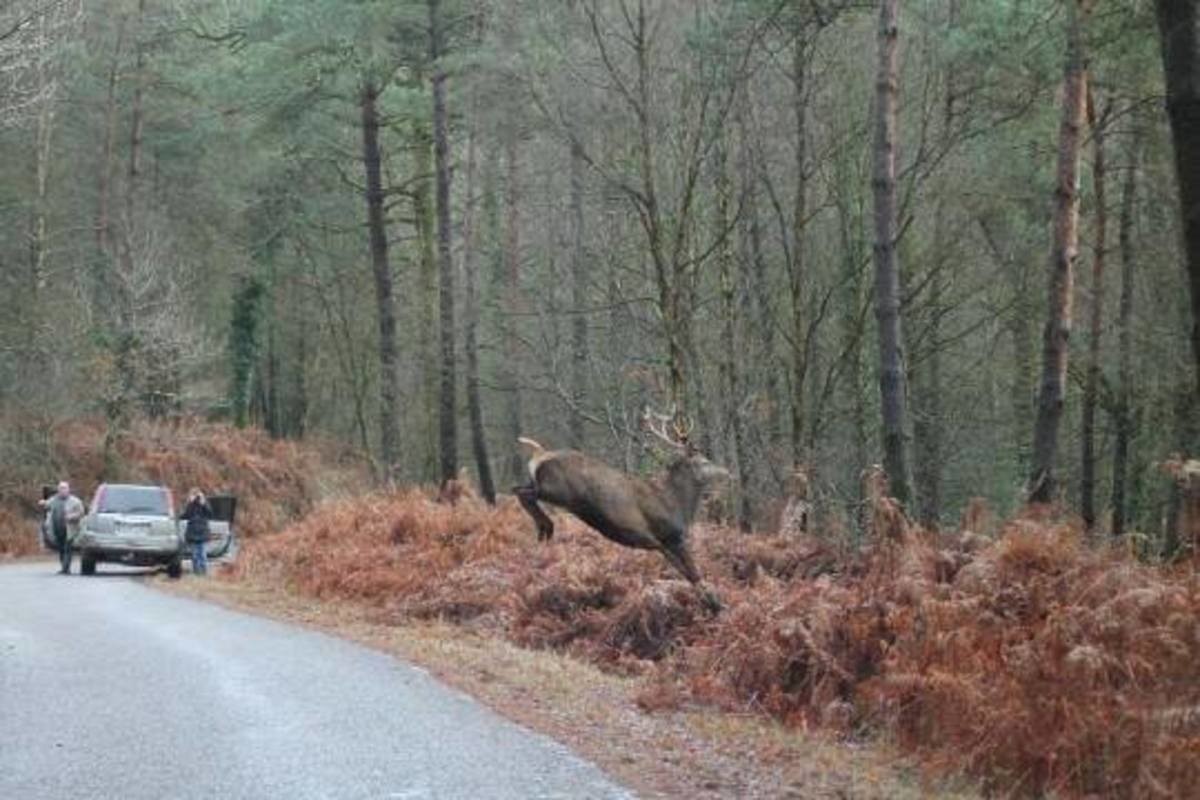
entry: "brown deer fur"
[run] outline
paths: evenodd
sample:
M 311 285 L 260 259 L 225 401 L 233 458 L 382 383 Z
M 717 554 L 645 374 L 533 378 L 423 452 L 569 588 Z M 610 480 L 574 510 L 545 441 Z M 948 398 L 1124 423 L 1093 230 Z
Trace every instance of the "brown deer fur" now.
M 586 454 L 571 450 L 548 451 L 535 441 L 523 438 L 518 441 L 533 452 L 529 461 L 530 482 L 514 490 L 520 502 L 536 523 L 539 541 L 550 540 L 554 531 L 553 522 L 538 503 L 542 501 L 567 510 L 612 541 L 623 546 L 660 552 L 668 562 L 693 584 L 701 584 L 701 578 L 688 549 L 686 537 L 704 490 L 712 481 L 729 476 L 728 472 L 695 452 L 685 452 L 655 479 L 646 479 L 629 476 Z M 710 606 L 720 607 L 710 591 L 704 598 Z

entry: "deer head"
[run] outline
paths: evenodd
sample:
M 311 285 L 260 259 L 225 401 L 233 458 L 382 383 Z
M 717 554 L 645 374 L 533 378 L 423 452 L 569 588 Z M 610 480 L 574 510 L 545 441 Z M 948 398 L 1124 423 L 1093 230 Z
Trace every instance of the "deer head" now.
M 711 483 L 729 478 L 730 474 L 728 470 L 712 462 L 698 451 L 691 439 L 691 433 L 695 425 L 674 410 L 668 414 L 656 413 L 645 407 L 642 416 L 642 428 L 658 442 L 665 446 L 673 459 L 669 469 L 672 476 L 684 473 L 702 489 Z M 672 430 L 668 434 L 668 424 Z

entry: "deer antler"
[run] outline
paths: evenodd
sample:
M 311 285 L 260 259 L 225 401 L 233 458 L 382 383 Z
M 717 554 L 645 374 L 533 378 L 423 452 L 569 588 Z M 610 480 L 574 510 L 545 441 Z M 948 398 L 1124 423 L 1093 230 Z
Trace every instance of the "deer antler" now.
M 643 409 L 642 420 L 643 429 L 671 448 L 677 450 L 684 450 L 688 448 L 688 439 L 692 426 L 686 423 L 674 412 L 667 414 L 652 412 L 648 406 Z M 674 431 L 674 437 L 666 431 L 669 423 Z
M 676 440 L 682 445 L 687 448 L 691 447 L 690 437 L 694 426 L 694 421 L 676 415 L 673 420 L 672 425 Z

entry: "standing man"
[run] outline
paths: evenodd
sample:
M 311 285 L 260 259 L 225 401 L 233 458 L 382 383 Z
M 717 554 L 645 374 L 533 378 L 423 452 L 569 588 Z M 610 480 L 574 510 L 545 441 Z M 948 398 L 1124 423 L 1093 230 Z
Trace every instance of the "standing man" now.
M 209 521 L 214 514 L 204 494 L 197 487 L 189 490 L 186 508 L 179 518 L 186 521 L 185 539 L 192 551 L 193 575 L 207 575 L 207 562 L 206 549 L 210 531 Z
M 59 481 L 55 495 L 39 502 L 40 506 L 46 509 L 50 527 L 60 555 L 60 574 L 70 574 L 70 566 L 72 558 L 72 542 L 78 534 L 80 521 L 84 515 L 84 507 L 82 501 L 71 493 L 69 483 L 65 481 Z

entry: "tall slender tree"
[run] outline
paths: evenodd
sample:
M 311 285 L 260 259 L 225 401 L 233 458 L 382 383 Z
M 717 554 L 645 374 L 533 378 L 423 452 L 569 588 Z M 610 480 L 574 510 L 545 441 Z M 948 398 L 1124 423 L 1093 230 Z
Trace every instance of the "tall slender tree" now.
M 118 15 L 116 22 L 116 33 L 106 81 L 106 96 L 104 108 L 104 125 L 97 180 L 97 213 L 95 230 L 97 251 L 103 256 L 111 259 L 111 204 L 116 127 L 118 91 L 122 53 L 126 28 L 125 15 Z
M 481 493 L 488 504 L 495 504 L 496 494 L 486 435 L 480 380 L 478 331 L 480 323 L 480 306 L 478 294 L 479 258 L 478 208 L 477 187 L 480 111 L 480 87 L 474 83 L 470 89 L 470 106 L 467 119 L 467 145 L 465 175 L 465 201 L 463 214 L 462 259 L 464 282 L 464 316 L 465 388 L 471 441 Z M 483 22 L 482 16 L 477 18 L 476 38 L 482 38 Z
M 916 393 L 914 418 L 915 462 L 914 474 L 918 496 L 919 520 L 928 528 L 937 529 L 943 500 L 944 435 L 943 402 L 944 389 L 942 382 L 943 369 L 942 320 L 947 308 L 947 273 L 950 256 L 949 214 L 952 201 L 949 181 L 943 184 L 935 202 L 933 226 L 934 253 L 928 278 L 927 327 L 925 333 L 928 349 L 915 374 Z M 941 105 L 941 136 L 946 143 L 953 138 L 958 90 L 955 74 L 956 65 L 953 61 L 946 66 L 944 93 Z M 952 33 L 959 24 L 959 8 L 957 0 L 950 0 L 947 10 L 947 33 Z
M 891 494 L 904 505 L 912 501 L 912 485 L 906 428 L 907 422 L 907 379 L 902 353 L 900 273 L 897 255 L 896 158 L 898 71 L 899 0 L 881 0 L 878 33 L 878 64 L 876 78 L 872 183 L 874 196 L 875 237 L 874 248 L 875 278 L 875 312 L 878 324 L 879 380 L 883 429 L 884 467 L 889 479 Z
M 1191 338 L 1194 360 L 1197 397 L 1200 398 L 1200 3 L 1195 0 L 1156 0 L 1156 5 L 1167 94 L 1167 110 L 1174 145 L 1175 165 L 1183 230 L 1185 266 L 1190 288 L 1192 317 Z
M 414 186 L 411 199 L 414 213 L 418 265 L 415 303 L 417 356 L 420 374 L 419 409 L 416 436 L 422 479 L 435 481 L 440 471 L 439 437 L 440 359 L 438 349 L 438 278 L 436 184 L 435 166 L 432 162 L 433 140 L 429 117 L 417 113 L 411 120 L 411 142 Z M 419 74 L 424 82 L 423 69 Z
M 1134 237 L 1134 218 L 1137 187 L 1137 173 L 1140 145 L 1136 117 L 1128 150 L 1120 203 L 1118 241 L 1121 264 L 1120 293 L 1117 325 L 1119 342 L 1116 429 L 1113 457 L 1112 498 L 1112 536 L 1118 537 L 1124 534 L 1126 523 L 1129 518 L 1127 485 L 1129 468 L 1129 457 L 1133 435 L 1133 345 L 1132 326 L 1135 280 L 1137 270 Z
M 458 472 L 457 427 L 454 273 L 451 252 L 449 139 L 446 103 L 446 71 L 442 62 L 445 49 L 445 35 L 440 0 L 428 0 L 429 22 L 429 53 L 432 71 L 432 104 L 436 183 L 440 331 L 440 381 L 439 426 L 440 476 L 443 482 L 453 479 Z
M 1107 220 L 1106 196 L 1105 129 L 1108 123 L 1109 109 L 1107 105 L 1097 113 L 1094 94 L 1090 86 L 1087 95 L 1087 114 L 1092 136 L 1092 182 L 1094 194 L 1094 239 L 1092 259 L 1088 352 L 1083 401 L 1081 440 L 1080 512 L 1087 530 L 1092 530 L 1096 524 L 1096 418 L 1101 375 L 1101 345 L 1103 317 Z
M 588 267 L 585 248 L 584 189 L 584 162 L 580 147 L 572 143 L 570 150 L 570 211 L 571 261 L 570 274 L 572 315 L 571 330 L 571 379 L 572 405 L 569 423 L 569 440 L 571 447 L 582 450 L 587 446 L 585 420 L 582 409 L 587 399 L 587 371 L 589 358 L 587 301 Z
M 1033 468 L 1027 489 L 1030 502 L 1050 502 L 1056 491 L 1055 465 L 1057 456 L 1059 429 L 1064 406 L 1069 352 L 1068 341 L 1072 324 L 1074 265 L 1077 255 L 1078 223 L 1078 179 L 1080 138 L 1085 116 L 1086 74 L 1084 61 L 1082 27 L 1088 6 L 1076 0 L 1067 2 L 1067 51 L 1065 59 L 1056 175 L 1053 234 L 1049 267 L 1048 313 L 1043 335 L 1042 366 L 1033 442 Z
M 395 477 L 399 460 L 399 377 L 396 344 L 396 313 L 384 209 L 384 190 L 382 180 L 382 157 L 379 140 L 380 122 L 377 106 L 380 91 L 373 76 L 365 76 L 361 83 L 359 99 L 361 116 L 362 156 L 366 181 L 365 196 L 372 271 L 378 320 L 378 348 L 380 367 L 380 457 L 383 475 L 389 479 Z
M 505 396 L 505 440 L 510 443 L 507 479 L 519 480 L 525 467 L 523 459 L 512 444 L 522 433 L 522 391 L 517 367 L 522 347 L 518 333 L 516 311 L 524 306 L 521 291 L 521 211 L 522 195 L 519 132 L 511 127 L 506 133 L 504 145 L 506 172 L 504 199 L 505 210 L 502 267 L 503 296 L 505 305 L 503 328 L 504 347 L 508 360 L 501 368 L 499 383 Z
M 721 237 L 717 246 L 718 278 L 721 298 L 723 351 L 720 360 L 722 379 L 721 390 L 726 397 L 721 412 L 728 420 L 731 431 L 733 464 L 736 485 L 737 525 L 743 531 L 749 531 L 752 523 L 752 507 L 746 484 L 746 476 L 750 468 L 743 420 L 741 414 L 742 380 L 737 319 L 737 286 L 730 240 L 732 192 L 728 163 L 728 150 L 725 132 L 717 131 L 713 154 L 713 178 L 716 197 L 714 226 Z
M 791 454 L 794 467 L 799 467 L 809 460 L 805 445 L 805 386 L 809 365 L 809 347 L 806 315 L 808 304 L 805 291 L 809 278 L 806 272 L 806 241 L 808 177 L 807 153 L 808 117 L 807 77 L 809 52 L 802 22 L 797 14 L 792 47 L 791 77 L 795 120 L 794 142 L 795 195 L 793 205 L 789 282 L 791 306 L 792 386 L 790 401 L 791 419 Z

